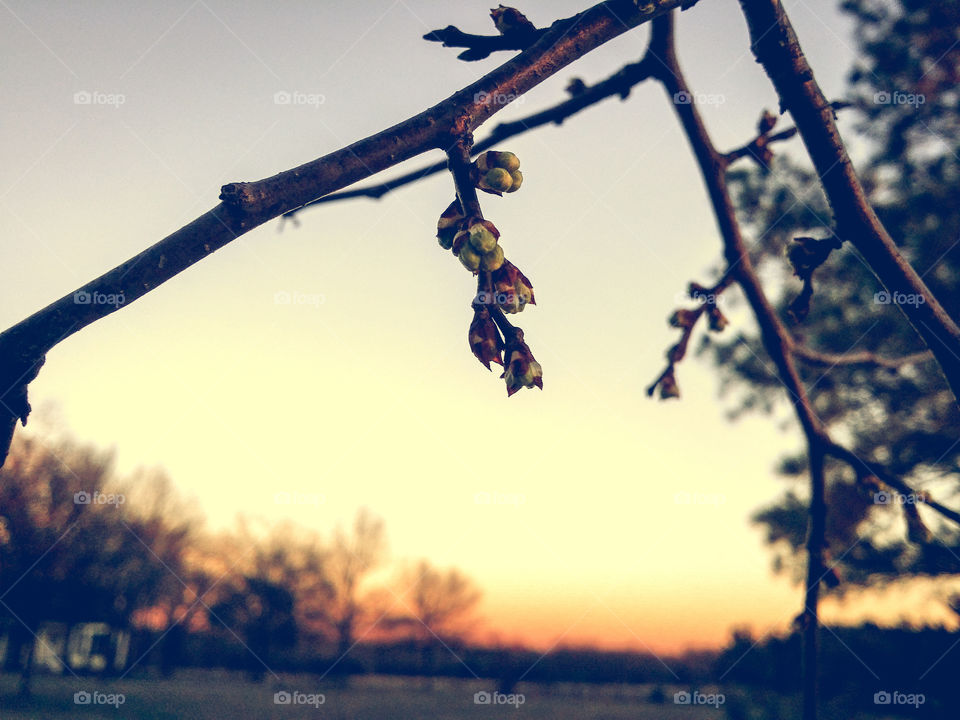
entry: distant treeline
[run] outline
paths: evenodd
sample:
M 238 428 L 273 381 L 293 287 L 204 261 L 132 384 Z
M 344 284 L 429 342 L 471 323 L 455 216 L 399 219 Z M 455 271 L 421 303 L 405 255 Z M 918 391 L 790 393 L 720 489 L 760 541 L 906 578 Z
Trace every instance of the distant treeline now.
M 821 636 L 821 691 L 830 708 L 827 717 L 854 717 L 858 711 L 926 718 L 958 718 L 960 712 L 960 632 L 939 629 L 884 628 L 871 624 L 852 627 L 826 627 Z M 776 690 L 784 694 L 800 692 L 801 637 L 794 633 L 786 636 L 766 638 L 759 642 L 744 634 L 736 634 L 732 642 L 717 658 L 713 673 L 725 682 Z

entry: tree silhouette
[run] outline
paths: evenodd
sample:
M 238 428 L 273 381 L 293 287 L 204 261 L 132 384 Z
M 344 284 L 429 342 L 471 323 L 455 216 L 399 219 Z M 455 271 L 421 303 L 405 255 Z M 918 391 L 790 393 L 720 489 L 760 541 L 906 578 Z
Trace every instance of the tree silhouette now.
M 182 553 L 195 527 L 189 515 L 172 518 L 165 512 L 171 489 L 163 476 L 140 476 L 128 481 L 136 488 L 129 497 L 122 491 L 130 489 L 112 473 L 112 456 L 68 439 L 45 443 L 26 437 L 15 444 L 5 467 L 0 472 L 0 614 L 9 619 L 11 646 L 8 656 L 14 663 L 25 651 L 26 659 L 22 666 L 21 690 L 28 693 L 35 642 L 42 622 L 57 621 L 69 625 L 100 620 L 114 627 L 127 628 L 133 612 L 161 601 L 181 567 Z M 144 505 L 138 508 L 136 498 L 144 498 Z
M 403 569 L 398 585 L 398 596 L 408 610 L 407 614 L 390 616 L 385 623 L 392 629 L 399 629 L 410 635 L 418 646 L 421 656 L 421 670 L 426 676 L 433 673 L 435 662 L 435 656 L 439 648 L 447 648 L 461 641 L 470 626 L 471 614 L 481 597 L 481 593 L 471 580 L 456 569 L 440 570 L 423 559 Z

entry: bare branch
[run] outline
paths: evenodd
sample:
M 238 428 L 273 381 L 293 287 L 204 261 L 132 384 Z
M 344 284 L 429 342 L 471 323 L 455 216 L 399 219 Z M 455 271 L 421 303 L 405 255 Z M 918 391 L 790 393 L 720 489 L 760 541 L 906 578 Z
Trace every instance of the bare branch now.
M 749 157 L 755 161 L 762 169 L 769 169 L 771 154 L 769 146 L 774 143 L 786 141 L 796 136 L 798 130 L 796 126 L 792 126 L 774 134 L 770 134 L 775 122 L 776 117 L 765 113 L 761 121 L 759 134 L 748 143 L 724 154 L 724 158 L 729 165 L 742 158 Z M 850 107 L 850 103 L 839 101 L 835 101 L 829 104 L 836 111 Z M 771 120 L 769 129 L 764 129 L 764 121 Z
M 464 33 L 454 26 L 448 26 L 441 30 L 435 30 L 423 36 L 428 41 L 442 42 L 444 47 L 464 47 L 469 48 L 457 56 L 460 60 L 470 61 L 484 59 L 493 52 L 503 50 L 523 50 L 537 40 L 545 31 L 539 30 L 519 10 L 501 5 L 489 12 L 500 35 L 496 36 L 473 35 Z M 554 23 L 554 28 L 559 24 L 570 25 L 572 20 L 565 20 Z
M 432 31 L 422 36 L 425 40 L 442 43 L 444 47 L 468 48 L 458 55 L 458 60 L 473 61 L 484 59 L 494 52 L 524 50 L 545 33 L 546 29 L 536 29 L 489 36 L 464 33 L 456 27 L 451 25 L 445 28 Z
M 646 55 L 639 61 L 628 64 L 607 78 L 592 85 L 584 85 L 571 97 L 553 106 L 514 121 L 498 124 L 488 136 L 474 145 L 471 151 L 474 156 L 491 148 L 502 141 L 548 124 L 560 125 L 571 116 L 610 97 L 619 96 L 624 100 L 628 97 L 632 88 L 650 77 L 651 59 Z M 380 184 L 328 194 L 285 214 L 284 217 L 291 217 L 308 207 L 320 204 L 359 197 L 380 198 L 394 190 L 445 170 L 449 167 L 446 161 L 439 161 Z
M 894 370 L 907 366 L 933 360 L 934 356 L 931 352 L 925 351 L 898 357 L 885 357 L 869 351 L 863 351 L 843 353 L 831 353 L 814 350 L 808 346 L 798 342 L 794 339 L 790 349 L 791 353 L 811 366 L 820 367 L 849 366 L 854 365 L 884 368 Z
M 889 291 L 923 299 L 922 302 L 902 303 L 898 306 L 936 357 L 956 400 L 960 404 L 960 328 L 947 313 L 907 260 L 903 257 L 870 205 L 837 129 L 833 110 L 816 81 L 789 20 L 779 0 L 739 0 L 748 22 L 754 55 L 763 66 L 780 96 L 781 109 L 790 111 L 812 160 L 836 219 L 836 235 L 854 245 Z
M 680 5 L 682 0 L 652 0 L 641 7 L 631 0 L 607 0 L 570 19 L 574 26 L 553 25 L 527 50 L 435 106 L 388 129 L 321 158 L 260 181 L 231 183 L 222 188 L 221 203 L 189 224 L 129 260 L 0 334 L 0 466 L 6 457 L 17 418 L 24 422 L 29 411 L 25 389 L 50 349 L 76 331 L 130 303 L 239 236 L 273 218 L 434 148 L 445 149 L 457 138 L 471 132 L 505 106 L 499 97 L 518 97 L 596 47 Z M 116 303 L 82 302 L 94 292 L 114 297 Z
M 824 554 L 826 542 L 825 458 L 823 445 L 819 439 L 808 436 L 808 454 L 810 465 L 810 479 L 811 491 L 807 545 L 807 577 L 801 625 L 803 640 L 802 662 L 803 716 L 805 720 L 815 720 L 817 716 L 819 688 L 819 604 L 821 583 L 826 573 Z
M 923 496 L 923 503 L 960 526 L 960 513 L 930 498 L 928 494 L 917 490 L 902 480 L 889 474 L 883 466 L 866 460 L 860 457 L 856 453 L 840 444 L 829 440 L 824 447 L 826 454 L 845 462 L 857 474 L 858 480 L 871 476 L 875 477 L 888 486 L 905 495 Z

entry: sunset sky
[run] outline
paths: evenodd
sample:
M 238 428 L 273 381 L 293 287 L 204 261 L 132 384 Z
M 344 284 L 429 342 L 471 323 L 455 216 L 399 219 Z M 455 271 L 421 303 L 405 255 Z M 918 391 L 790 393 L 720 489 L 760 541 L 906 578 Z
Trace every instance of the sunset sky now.
M 754 416 L 731 425 L 710 363 L 690 356 L 678 371 L 683 400 L 660 403 L 643 394 L 677 333 L 665 323 L 690 280 L 709 282 L 719 257 L 719 238 L 695 165 L 663 89 L 647 82 L 624 103 L 616 99 L 502 145 L 519 155 L 526 181 L 519 194 L 481 198 L 486 216 L 498 225 L 506 255 L 532 279 L 538 304 L 515 318 L 544 370 L 544 388 L 507 398 L 503 381 L 477 363 L 466 345 L 474 280 L 434 239 L 437 217 L 453 197 L 450 177 L 441 174 L 377 200 L 353 200 L 304 211 L 298 228 L 268 222 L 164 285 L 57 346 L 31 389 L 32 403 L 84 441 L 116 449 L 119 471 L 162 466 L 216 528 L 229 527 L 238 514 L 297 522 L 326 534 L 365 505 L 385 520 L 393 559 L 422 558 L 467 572 L 486 592 L 481 610 L 488 636 L 549 646 L 591 642 L 665 652 L 721 644 L 735 626 L 782 629 L 800 608 L 799 591 L 769 572 L 770 557 L 748 517 L 784 487 L 773 471 L 777 457 L 801 444 L 795 425 Z M 220 0 L 72 3 L 6 1 L 0 5 L 2 161 L 0 173 L 0 327 L 6 328 L 159 240 L 216 204 L 221 184 L 267 177 L 351 143 L 433 105 L 507 60 L 506 53 L 472 64 L 420 36 L 450 23 L 472 32 L 490 32 L 489 2 L 384 1 L 255 3 Z M 724 150 L 750 140 L 762 108 L 776 109 L 776 96 L 752 56 L 737 0 L 704 0 L 678 20 L 680 56 L 693 88 L 718 99 L 702 109 L 717 145 Z M 784 1 L 819 80 L 829 97 L 839 97 L 853 51 L 849 25 L 827 2 Z M 646 28 L 619 37 L 509 106 L 476 134 L 557 102 L 571 76 L 596 82 L 643 53 Z M 584 8 L 584 0 L 528 1 L 519 7 L 539 26 Z M 731 292 L 725 308 L 735 325 L 754 325 Z M 441 157 L 439 152 L 383 174 L 383 179 Z M 277 104 L 276 93 L 298 93 L 303 103 Z M 277 503 L 278 492 L 302 502 Z

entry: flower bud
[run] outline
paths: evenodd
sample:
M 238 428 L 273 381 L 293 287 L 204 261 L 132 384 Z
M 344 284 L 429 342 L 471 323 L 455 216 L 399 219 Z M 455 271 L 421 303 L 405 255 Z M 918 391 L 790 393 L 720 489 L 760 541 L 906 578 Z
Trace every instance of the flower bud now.
M 513 170 L 510 174 L 512 185 L 506 192 L 511 193 L 517 191 L 520 187 L 523 181 L 523 177 L 522 173 L 518 170 Z
M 764 135 L 770 132 L 776 124 L 778 119 L 778 117 L 765 108 L 758 123 L 757 130 L 760 135 Z
M 494 168 L 501 168 L 507 171 L 508 173 L 517 170 L 520 166 L 520 161 L 514 153 L 505 151 L 487 151 L 478 156 L 475 162 L 477 168 L 482 174 Z
M 685 309 L 678 309 L 669 317 L 669 323 L 672 327 L 687 329 L 693 327 L 696 322 L 698 315 L 696 311 Z
M 497 246 L 497 239 L 483 223 L 476 223 L 469 228 L 469 239 L 470 243 L 477 252 L 482 255 L 493 251 Z
M 468 245 L 470 234 L 468 230 L 464 229 L 457 232 L 453 239 L 452 248 L 453 253 L 458 255 L 463 248 Z
M 490 361 L 503 365 L 501 354 L 504 346 L 500 333 L 486 308 L 475 308 L 474 317 L 468 332 L 468 339 L 471 350 L 477 359 L 490 370 Z
M 709 329 L 714 332 L 721 332 L 729 323 L 728 319 L 725 316 L 715 305 L 708 306 L 708 319 Z
M 495 9 L 491 9 L 490 14 L 498 31 L 504 35 L 535 32 L 536 28 L 534 24 L 522 13 L 514 8 L 505 6 L 501 4 L 499 8 Z
M 674 398 L 680 398 L 680 392 L 672 368 L 668 373 L 664 375 L 660 382 L 660 398 L 663 400 Z
M 501 246 L 496 245 L 493 250 L 483 255 L 481 259 L 481 269 L 485 271 L 492 272 L 498 270 L 503 264 L 505 260 L 503 251 Z
M 532 284 L 515 265 L 505 260 L 500 268 L 492 274 L 493 285 L 496 295 L 496 301 L 503 311 L 510 314 L 521 312 L 526 304 L 535 304 Z
M 492 167 L 501 168 L 512 174 L 514 171 L 518 170 L 520 166 L 520 162 L 518 158 L 514 153 L 506 151 L 499 152 L 497 151 L 489 151 L 487 154 L 487 163 Z
M 504 192 L 509 191 L 513 183 L 510 173 L 502 168 L 492 168 L 483 175 L 478 184 L 479 189 L 497 192 Z
M 542 366 L 536 361 L 527 345 L 523 340 L 523 332 L 518 327 L 507 340 L 504 348 L 505 369 L 502 377 L 506 382 L 508 397 L 524 387 L 539 387 L 542 391 Z
M 437 234 L 439 245 L 445 249 L 451 249 L 454 238 L 459 229 L 464 218 L 461 210 L 459 201 L 456 198 L 444 211 L 439 218 L 437 226 Z
M 481 261 L 481 256 L 473 250 L 473 249 L 468 243 L 463 245 L 458 255 L 461 262 L 466 268 L 472 272 L 477 272 L 479 269 Z

